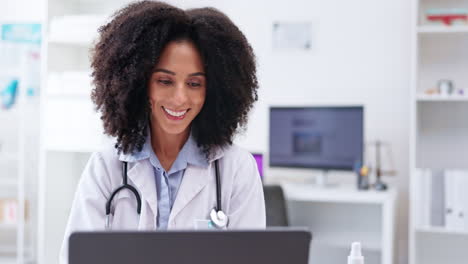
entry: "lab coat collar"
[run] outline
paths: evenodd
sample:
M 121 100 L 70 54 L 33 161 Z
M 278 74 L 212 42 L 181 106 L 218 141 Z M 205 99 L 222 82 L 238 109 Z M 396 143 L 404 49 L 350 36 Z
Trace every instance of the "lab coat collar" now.
M 223 157 L 225 152 L 227 148 L 228 147 L 215 147 L 213 153 L 209 159 L 208 159 L 210 164 L 211 163 L 214 161 L 219 159 Z
M 186 170 L 177 194 L 176 199 L 172 208 L 169 218 L 169 224 L 171 224 L 179 212 L 183 210 L 186 205 L 190 203 L 197 194 L 209 183 L 211 179 L 214 179 L 214 174 L 212 177 L 210 171 L 210 165 L 208 168 L 198 167 L 189 165 Z
M 127 174 L 129 179 L 132 181 L 136 188 L 139 192 L 142 198 L 142 207 L 144 207 L 143 203 L 146 201 L 148 204 L 154 216 L 153 220 L 156 221 L 157 211 L 157 197 L 155 194 L 155 179 L 153 169 L 153 167 L 148 159 L 144 159 L 134 163 L 129 163 L 129 166 Z M 154 227 L 156 227 L 156 223 L 154 222 Z
M 190 203 L 193 199 L 210 181 L 214 181 L 215 177 L 214 170 L 211 168 L 214 166 L 213 161 L 221 158 L 224 154 L 226 148 L 220 147 L 215 148 L 212 157 L 209 159 L 209 163 L 208 167 L 200 167 L 189 165 L 186 169 L 185 173 L 180 186 L 178 192 L 177 196 L 170 214 L 169 221 L 170 224 L 185 206 Z
M 146 159 L 149 159 L 150 155 L 151 140 L 149 132 L 149 128 L 148 131 L 148 136 L 146 137 L 145 142 L 140 152 L 135 150 L 129 153 L 124 154 L 126 153 L 121 152 L 119 155 L 119 160 L 122 161 L 130 162 L 134 162 Z

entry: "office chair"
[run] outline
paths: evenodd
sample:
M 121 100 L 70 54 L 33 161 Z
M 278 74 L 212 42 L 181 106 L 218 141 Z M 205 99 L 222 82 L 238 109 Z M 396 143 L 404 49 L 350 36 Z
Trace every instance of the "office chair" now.
M 264 185 L 263 187 L 265 200 L 266 212 L 266 223 L 267 227 L 270 226 L 289 226 L 288 220 L 286 202 L 282 188 L 278 185 Z

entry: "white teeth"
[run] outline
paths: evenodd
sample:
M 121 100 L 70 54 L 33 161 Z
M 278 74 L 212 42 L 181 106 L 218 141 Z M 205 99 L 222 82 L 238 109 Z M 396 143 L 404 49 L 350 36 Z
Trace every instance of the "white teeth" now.
M 172 111 L 163 107 L 164 110 L 169 114 L 173 116 L 179 117 L 184 115 L 188 110 L 183 111 L 179 112 Z

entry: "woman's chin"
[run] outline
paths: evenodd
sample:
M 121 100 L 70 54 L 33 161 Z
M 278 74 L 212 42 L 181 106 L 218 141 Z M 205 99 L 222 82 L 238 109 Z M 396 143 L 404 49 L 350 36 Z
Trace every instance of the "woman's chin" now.
M 185 133 L 187 133 L 189 130 L 189 124 L 185 124 L 166 124 L 162 125 L 161 130 L 165 133 L 171 135 L 179 135 Z

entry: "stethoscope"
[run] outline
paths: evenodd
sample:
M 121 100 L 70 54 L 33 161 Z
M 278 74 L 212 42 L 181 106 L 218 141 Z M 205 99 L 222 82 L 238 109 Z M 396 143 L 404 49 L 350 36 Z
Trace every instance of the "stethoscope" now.
M 110 220 L 111 205 L 114 197 L 118 192 L 124 189 L 130 190 L 135 196 L 137 200 L 137 212 L 140 217 L 141 211 L 141 198 L 137 190 L 132 185 L 128 184 L 127 169 L 128 163 L 124 161 L 122 165 L 122 170 L 123 184 L 119 187 L 114 190 L 109 198 L 106 203 L 106 212 L 105 229 L 111 229 Z M 221 202 L 221 185 L 219 173 L 218 160 L 215 160 L 215 169 L 217 206 L 211 210 L 210 214 L 210 218 L 213 226 L 219 229 L 222 229 L 226 227 L 228 223 L 228 216 L 222 211 Z

